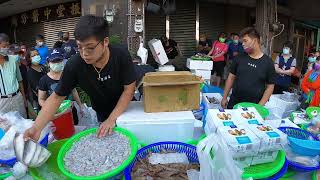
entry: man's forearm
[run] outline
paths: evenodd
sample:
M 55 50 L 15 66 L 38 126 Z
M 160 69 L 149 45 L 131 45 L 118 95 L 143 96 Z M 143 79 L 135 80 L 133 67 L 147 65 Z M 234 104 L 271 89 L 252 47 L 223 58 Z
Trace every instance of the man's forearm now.
M 128 106 L 134 95 L 134 87 L 132 91 L 132 89 L 125 89 L 120 97 L 120 98 L 116 106 L 112 112 L 109 116 L 108 119 L 114 121 L 125 111 Z
M 274 85 L 273 84 L 271 85 L 267 85 L 267 87 L 264 93 L 262 98 L 259 103 L 260 105 L 264 106 L 269 99 L 272 94 L 274 89 Z
M 39 129 L 41 130 L 47 125 L 49 121 L 53 120 L 55 114 L 60 105 L 65 98 L 64 96 L 58 96 L 54 91 L 50 97 L 45 101 L 49 103 L 44 103 L 42 108 L 40 112 L 35 121 L 34 126 Z
M 232 87 L 235 77 L 234 75 L 230 74 L 229 73 L 228 79 L 227 79 L 225 87 L 224 92 L 223 98 L 227 98 Z

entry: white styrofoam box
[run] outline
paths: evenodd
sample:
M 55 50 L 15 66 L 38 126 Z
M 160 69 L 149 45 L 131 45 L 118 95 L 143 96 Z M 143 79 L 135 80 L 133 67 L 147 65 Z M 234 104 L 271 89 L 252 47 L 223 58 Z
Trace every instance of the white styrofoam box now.
M 211 61 L 205 61 L 193 60 L 190 58 L 188 58 L 187 61 L 187 67 L 192 70 L 198 69 L 196 70 L 212 70 L 213 68 L 213 61 L 209 60 Z
M 281 118 L 285 118 L 291 116 L 289 115 L 299 107 L 300 103 L 298 100 L 291 102 L 286 101 L 280 98 L 281 96 L 281 94 L 274 94 L 276 95 L 272 95 L 269 100 L 266 104 L 265 106 L 269 109 L 270 113 L 274 114 Z
M 229 149 L 232 153 L 233 158 L 238 158 L 257 155 L 259 150 L 260 144 L 260 140 L 248 127 L 239 125 L 237 128 L 233 128 L 225 126 L 226 127 L 219 127 L 217 132 L 222 139 L 227 143 Z
M 249 156 L 245 157 L 235 158 L 233 159 L 238 162 L 240 166 L 239 167 L 243 168 L 248 167 L 252 164 L 253 156 Z
M 193 74 L 200 77 L 205 80 L 210 80 L 211 78 L 211 70 L 206 70 L 192 69 L 191 72 Z
M 167 56 L 163 46 L 160 40 L 156 39 L 153 39 L 148 42 L 149 47 L 156 62 L 160 64 L 161 65 L 163 65 L 170 61 L 169 60 Z
M 236 116 L 239 123 L 247 125 L 256 124 L 261 124 L 263 121 L 263 119 L 256 109 L 254 107 L 251 107 L 247 108 L 243 108 L 235 109 L 234 112 L 235 116 Z
M 263 164 L 265 163 L 274 162 L 276 160 L 278 153 L 278 151 L 271 151 L 267 152 L 259 152 L 258 155 L 252 157 L 252 161 L 251 165 Z
M 221 106 L 221 102 L 223 98 L 221 94 L 219 93 L 203 93 L 202 97 L 204 98 L 202 99 L 206 108 L 209 109 L 219 109 L 223 108 Z M 215 103 L 210 103 L 208 99 L 209 98 L 214 98 L 218 101 Z
M 253 124 L 247 126 L 260 140 L 260 145 L 259 152 L 277 151 L 278 150 L 282 149 L 283 146 L 287 144 L 287 135 L 281 131 L 269 125 L 263 124 L 261 124 L 257 125 Z
M 163 72 L 168 72 L 169 71 L 170 72 L 175 71 L 175 67 L 172 65 L 163 65 L 159 66 L 159 67 L 158 71 Z
M 216 132 L 219 127 L 229 126 L 233 126 L 232 127 L 240 125 L 240 124 L 235 117 L 234 113 L 233 115 L 233 110 L 229 110 L 227 109 L 222 111 L 217 109 L 208 109 L 208 111 L 206 117 L 205 131 L 207 135 L 211 134 Z
M 203 122 L 198 120 L 195 120 L 194 126 L 194 130 L 193 139 L 199 139 L 204 133 L 204 131 L 202 127 L 203 127 Z
M 265 119 L 264 124 L 269 125 L 273 126 L 271 127 L 279 128 L 280 126 L 280 125 L 284 127 L 289 127 L 300 128 L 297 125 L 287 118 L 285 119 L 270 120 L 266 120 Z
M 133 133 L 138 139 L 139 143 L 149 144 L 158 142 L 163 141 L 172 141 L 185 142 L 188 140 L 193 138 L 194 127 L 194 123 L 195 119 L 193 115 L 192 111 L 167 112 L 153 113 L 145 113 L 144 110 L 143 103 L 136 101 L 131 101 L 126 111 L 120 116 L 118 118 L 116 122 L 118 126 L 126 129 Z

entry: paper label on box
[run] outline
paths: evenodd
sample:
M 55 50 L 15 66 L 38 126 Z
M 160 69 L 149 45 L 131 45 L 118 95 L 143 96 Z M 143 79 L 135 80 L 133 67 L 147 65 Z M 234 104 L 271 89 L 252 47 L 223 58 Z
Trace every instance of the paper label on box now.
M 252 143 L 252 142 L 248 136 L 243 136 L 245 137 L 236 137 L 237 140 L 239 144 L 247 144 Z

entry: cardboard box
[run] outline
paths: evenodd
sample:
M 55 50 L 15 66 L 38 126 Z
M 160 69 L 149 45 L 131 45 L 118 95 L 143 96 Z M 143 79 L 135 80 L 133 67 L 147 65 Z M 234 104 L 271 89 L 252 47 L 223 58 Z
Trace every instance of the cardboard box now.
M 281 148 L 287 144 L 287 135 L 285 134 L 281 131 L 269 125 L 262 124 L 258 125 L 257 125 L 254 124 L 246 126 L 260 139 L 260 145 L 259 152 L 277 151 L 283 149 Z
M 220 137 L 227 143 L 227 145 L 233 156 L 233 158 L 238 158 L 251 156 L 255 156 L 258 154 L 260 145 L 260 140 L 250 129 L 245 126 L 238 126 L 235 128 L 234 128 L 226 126 L 222 127 L 219 127 L 217 132 Z
M 254 107 L 250 107 L 248 108 L 243 108 L 235 109 L 234 112 L 238 119 L 239 123 L 246 125 L 250 125 L 254 124 L 257 125 L 263 123 L 264 121 L 260 114 L 258 112 Z
M 195 75 L 200 77 L 205 80 L 210 80 L 211 78 L 211 70 L 201 70 L 197 69 L 195 70 L 191 70 L 191 73 Z
M 200 84 L 203 81 L 198 77 L 186 71 L 181 71 L 179 72 L 156 72 L 146 73 L 143 82 L 144 108 L 145 112 L 167 112 L 184 111 L 195 110 L 199 109 L 200 101 Z
M 257 154 L 259 155 L 252 157 L 252 161 L 251 165 L 254 165 L 267 163 L 274 162 L 276 160 L 278 153 L 278 151 L 270 151 L 268 152 L 261 152 Z
M 222 111 L 221 111 L 217 109 L 209 109 L 207 113 L 206 118 L 205 131 L 207 135 L 211 134 L 216 132 L 218 128 L 227 126 L 228 127 L 232 127 L 239 126 L 240 124 L 237 120 L 236 116 L 233 113 L 234 110 L 230 110 L 226 109 Z
M 187 61 L 187 67 L 192 70 L 196 70 L 194 69 L 201 70 L 210 70 L 210 72 L 213 68 L 213 61 L 207 61 L 193 60 L 190 58 L 188 58 Z
M 156 39 L 153 39 L 148 42 L 149 47 L 156 62 L 157 62 L 161 65 L 163 65 L 170 61 L 169 60 L 167 56 L 163 46 L 160 40 Z

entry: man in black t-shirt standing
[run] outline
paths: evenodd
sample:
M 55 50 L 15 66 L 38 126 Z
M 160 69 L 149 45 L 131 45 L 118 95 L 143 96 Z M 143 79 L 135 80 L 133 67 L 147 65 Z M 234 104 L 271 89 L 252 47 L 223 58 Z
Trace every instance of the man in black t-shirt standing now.
M 34 125 L 24 133 L 25 139 L 31 138 L 35 140 L 39 138 L 41 131 L 49 121 L 50 121 L 63 100 L 70 94 L 72 90 L 78 85 L 90 96 L 93 108 L 97 113 L 98 119 L 102 124 L 97 132 L 98 138 L 111 133 L 117 119 L 126 109 L 133 97 L 135 88 L 136 75 L 131 57 L 127 49 L 117 47 L 109 46 L 109 30 L 107 22 L 101 17 L 96 17 L 91 15 L 87 15 L 81 17 L 75 29 L 75 36 L 79 50 L 79 54 L 74 55 L 66 64 L 59 82 L 55 90 L 46 101 L 41 111 L 35 121 Z
M 70 32 L 64 32 L 63 35 L 63 39 L 62 50 L 63 48 L 65 52 L 64 57 L 65 59 L 69 59 L 72 56 L 76 54 L 78 50 L 77 48 L 77 44 L 75 40 L 71 39 L 70 40 L 69 33 Z
M 265 105 L 268 100 L 273 92 L 275 80 L 276 75 L 273 62 L 270 57 L 262 53 L 260 42 L 260 36 L 256 29 L 249 27 L 242 30 L 241 35 L 244 50 L 247 54 L 242 55 L 235 57 L 231 65 L 230 71 L 225 87 L 223 99 L 221 103 L 222 107 L 225 108 L 232 109 L 235 104 L 242 102 L 249 102 L 256 103 L 261 105 Z M 232 87 L 232 93 L 229 102 L 226 100 Z

